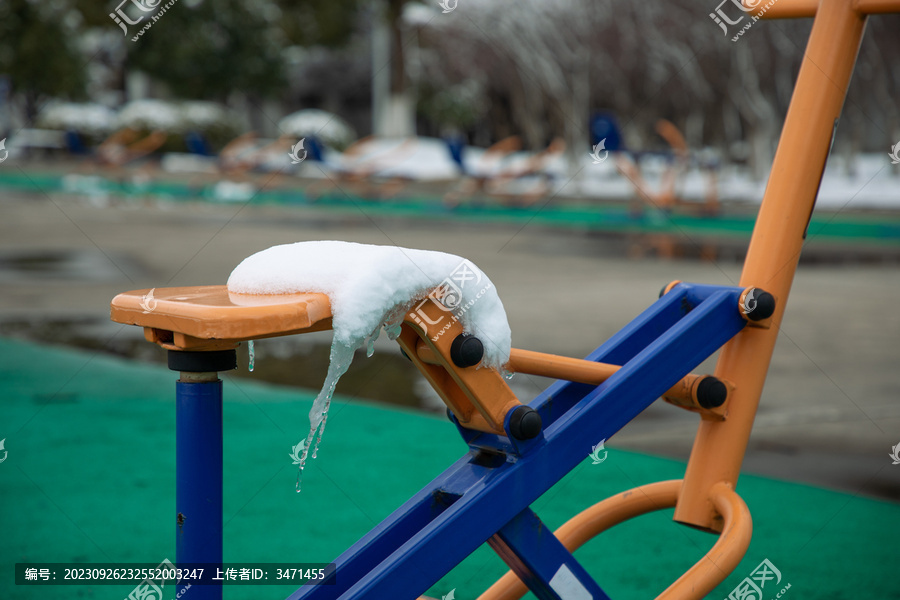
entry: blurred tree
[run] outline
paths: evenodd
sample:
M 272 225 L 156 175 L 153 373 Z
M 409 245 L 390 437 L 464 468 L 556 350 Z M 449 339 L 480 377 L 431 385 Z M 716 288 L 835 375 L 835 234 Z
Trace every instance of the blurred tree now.
M 758 22 L 736 43 L 708 18 L 715 5 L 689 0 L 647 0 L 643 2 L 602 3 L 591 0 L 468 0 L 447 16 L 440 14 L 425 23 L 423 80 L 437 89 L 476 79 L 482 84 L 493 104 L 479 121 L 480 129 L 491 129 L 495 140 L 511 133 L 521 133 L 532 148 L 540 148 L 550 136 L 564 133 L 570 150 L 585 152 L 590 111 L 601 107 L 616 112 L 632 148 L 663 148 L 653 133 L 655 120 L 666 117 L 683 130 L 690 146 L 716 145 L 734 160 L 748 163 L 758 178 L 767 174 L 810 30 L 810 19 Z M 843 113 L 850 126 L 839 127 L 835 150 L 880 149 L 900 136 L 900 114 L 895 99 L 900 97 L 900 71 L 891 60 L 900 53 L 900 15 L 872 16 Z
M 224 100 L 234 90 L 242 91 L 252 98 L 272 96 L 281 91 L 286 83 L 282 53 L 285 37 L 280 27 L 281 11 L 274 2 L 246 2 L 242 0 L 182 0 L 171 7 L 135 42 L 130 41 L 145 22 L 128 29 L 128 67 L 138 69 L 166 84 L 174 95 L 182 98 Z
M 83 98 L 85 90 L 85 65 L 87 61 L 78 51 L 72 41 L 75 37 L 73 33 L 80 23 L 80 14 L 57 4 L 54 11 L 38 3 L 25 0 L 1 0 L 0 5 L 0 73 L 9 76 L 12 94 L 23 96 L 27 123 L 33 122 L 43 100 L 49 97 Z
M 363 0 L 307 0 L 300 2 L 293 0 L 277 0 L 277 5 L 281 12 L 280 25 L 289 44 L 301 46 L 318 46 L 335 47 L 343 45 L 348 41 L 353 31 Z
M 111 2 L 97 2 L 97 0 L 71 0 L 73 6 L 82 16 L 84 26 L 88 27 L 99 26 L 105 27 L 113 23 L 108 14 L 115 9 L 115 3 Z

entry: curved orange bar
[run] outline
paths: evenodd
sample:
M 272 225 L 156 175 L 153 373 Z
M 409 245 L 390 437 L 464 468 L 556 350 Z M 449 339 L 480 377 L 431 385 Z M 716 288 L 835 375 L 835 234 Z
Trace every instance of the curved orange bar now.
M 569 551 L 573 551 L 598 534 L 615 525 L 637 516 L 658 510 L 674 506 L 681 488 L 681 479 L 650 484 L 626 491 L 606 499 L 578 514 L 556 530 L 555 534 Z M 480 596 L 478 600 L 518 600 L 529 590 L 511 570 Z
M 700 600 L 726 578 L 742 559 L 749 545 L 752 533 L 752 523 L 748 507 L 728 484 L 720 483 L 713 487 L 710 499 L 724 517 L 725 527 L 717 542 L 704 557 L 660 595 L 656 600 Z M 671 480 L 638 487 L 608 498 L 580 513 L 556 530 L 555 534 L 567 549 L 572 552 L 600 533 L 631 518 L 676 505 L 682 484 L 682 480 Z M 511 570 L 480 596 L 478 600 L 518 600 L 529 590 Z
M 712 487 L 710 499 L 718 512 L 723 516 L 724 527 L 716 543 L 705 556 L 661 594 L 655 600 L 699 600 L 705 597 L 735 569 L 745 554 L 752 538 L 752 521 L 749 509 L 744 502 L 728 483 L 721 482 Z

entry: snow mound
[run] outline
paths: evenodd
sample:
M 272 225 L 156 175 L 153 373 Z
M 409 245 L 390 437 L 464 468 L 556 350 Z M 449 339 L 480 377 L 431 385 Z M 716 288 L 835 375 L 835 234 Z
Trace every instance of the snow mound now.
M 229 293 L 262 295 L 307 292 L 325 293 L 330 299 L 333 317 L 333 337 L 328 375 L 310 413 L 310 430 L 304 444 L 300 467 L 302 472 L 310 447 L 314 458 L 325 426 L 329 406 L 337 381 L 349 367 L 354 352 L 366 344 L 370 356 L 375 341 L 383 327 L 393 339 L 406 313 L 417 310 L 420 302 L 434 302 L 446 312 L 447 323 L 457 319 L 466 333 L 477 336 L 486 348 L 482 365 L 499 369 L 509 360 L 511 333 L 504 308 L 490 279 L 472 263 L 458 256 L 439 252 L 336 241 L 316 241 L 275 246 L 252 255 L 240 263 L 229 276 L 227 286 Z M 429 294 L 437 288 L 440 293 Z
M 70 130 L 90 134 L 106 134 L 114 128 L 116 116 L 113 110 L 103 105 L 94 103 L 82 103 L 56 102 L 49 105 L 40 113 L 39 122 L 42 127 L 51 129 Z
M 181 108 L 181 118 L 183 122 L 192 127 L 201 129 L 210 127 L 218 124 L 227 123 L 235 118 L 225 107 L 217 103 L 206 101 L 187 101 L 182 103 Z
M 398 324 L 404 313 L 394 314 L 399 309 L 408 308 L 413 301 L 425 298 L 432 289 L 449 282 L 461 295 L 456 312 L 465 331 L 479 337 L 485 345 L 484 365 L 498 369 L 509 360 L 511 334 L 504 308 L 491 281 L 472 263 L 458 256 L 440 252 L 335 241 L 316 241 L 275 246 L 248 257 L 235 268 L 227 282 L 229 292 L 247 294 L 287 294 L 301 292 L 320 292 L 328 295 L 332 305 L 334 338 L 337 342 L 358 347 L 384 325 Z M 386 323 L 393 316 L 397 323 Z
M 278 123 L 278 127 L 282 133 L 299 137 L 317 137 L 326 145 L 341 148 L 348 146 L 356 139 L 356 133 L 352 126 L 343 119 L 332 113 L 317 109 L 304 109 L 291 114 L 281 119 Z

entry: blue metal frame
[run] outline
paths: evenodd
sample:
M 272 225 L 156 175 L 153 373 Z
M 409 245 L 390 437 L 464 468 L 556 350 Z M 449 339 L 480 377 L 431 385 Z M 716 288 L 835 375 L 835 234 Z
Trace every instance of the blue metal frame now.
M 210 382 L 176 382 L 176 564 L 199 563 L 221 564 L 223 557 L 223 467 L 222 381 L 218 380 Z M 222 600 L 222 585 L 210 584 L 190 587 L 190 600 Z
M 549 529 L 545 526 L 531 509 L 525 509 L 490 538 L 487 542 L 540 600 L 555 600 L 561 597 L 568 599 L 583 598 L 601 600 L 611 600 Z
M 609 438 L 748 324 L 738 310 L 742 288 L 680 283 L 586 358 L 623 367 L 599 386 L 558 381 L 529 404 L 543 417 L 543 431 L 537 438 L 523 442 L 514 440 L 506 423 L 507 437 L 459 428 L 471 450 L 336 559 L 335 584 L 303 587 L 290 596 L 288 600 L 375 600 L 416 598 L 487 540 L 541 599 L 561 600 L 549 581 L 564 566 L 586 593 L 576 597 L 604 599 L 608 598 L 550 531 L 534 534 L 541 521 L 527 507 L 582 461 L 599 441 Z

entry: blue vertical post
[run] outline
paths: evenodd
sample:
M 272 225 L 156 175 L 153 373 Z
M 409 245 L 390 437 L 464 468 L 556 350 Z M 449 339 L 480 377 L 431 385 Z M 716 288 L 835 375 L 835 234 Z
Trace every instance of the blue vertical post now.
M 216 372 L 234 368 L 236 363 L 235 350 L 207 352 L 169 351 L 169 368 L 182 372 L 176 387 L 176 564 L 197 563 L 210 563 L 221 564 L 223 559 L 223 430 L 222 419 L 223 385 Z M 191 600 L 222 600 L 222 589 L 220 585 L 199 585 L 190 587 Z M 176 583 L 179 591 L 182 584 Z

